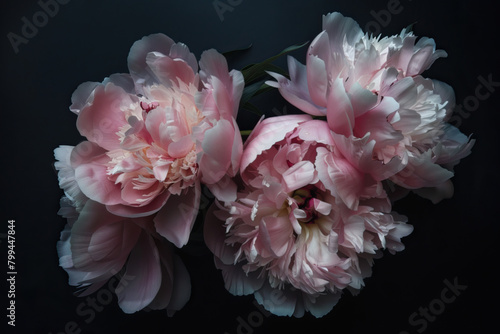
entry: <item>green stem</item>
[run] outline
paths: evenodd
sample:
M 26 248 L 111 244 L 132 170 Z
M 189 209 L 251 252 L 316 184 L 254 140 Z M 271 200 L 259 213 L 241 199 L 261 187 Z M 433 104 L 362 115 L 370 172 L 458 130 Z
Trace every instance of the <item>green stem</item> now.
M 247 136 L 251 134 L 250 133 L 253 131 L 251 130 L 240 130 L 240 134 L 243 136 Z

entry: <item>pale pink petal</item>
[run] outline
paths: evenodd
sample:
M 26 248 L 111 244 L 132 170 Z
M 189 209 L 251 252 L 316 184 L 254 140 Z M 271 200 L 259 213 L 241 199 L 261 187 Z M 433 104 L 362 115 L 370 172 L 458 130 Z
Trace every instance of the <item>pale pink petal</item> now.
M 245 145 L 241 161 L 240 170 L 242 174 L 247 166 L 259 155 L 265 150 L 270 148 L 274 143 L 284 139 L 286 134 L 296 128 L 298 124 L 312 119 L 307 115 L 286 115 L 284 116 L 272 117 L 264 120 L 257 125 L 252 132 Z
M 278 257 L 283 256 L 288 247 L 288 243 L 293 237 L 293 229 L 286 216 L 276 217 L 271 217 L 267 216 L 262 219 L 260 223 L 258 240 L 255 246 L 265 248 L 274 255 L 272 256 Z
M 345 17 L 341 14 L 336 12 L 323 15 L 323 22 L 322 24 L 323 28 L 328 34 L 330 40 L 330 44 L 332 48 L 331 52 L 342 52 L 343 43 L 354 45 L 363 35 L 363 33 L 357 22 L 351 18 Z
M 377 104 L 378 100 L 377 95 L 369 90 L 364 88 L 357 82 L 351 86 L 348 95 L 352 105 L 355 117 L 359 117 L 371 109 Z
M 103 204 L 112 205 L 122 203 L 121 194 L 121 186 L 109 180 L 107 173 L 107 164 L 110 159 L 107 155 L 102 153 L 102 149 L 95 145 L 89 145 L 84 142 L 80 144 L 73 150 L 72 159 L 76 162 L 81 158 L 83 163 L 75 167 L 75 178 L 81 191 L 89 198 Z M 88 159 L 88 163 L 84 161 Z
M 301 188 L 309 184 L 312 184 L 316 182 L 317 178 L 316 172 L 314 166 L 311 162 L 307 161 L 302 161 L 297 163 L 291 167 L 282 175 L 287 191 L 293 191 L 297 189 Z
M 193 140 L 191 136 L 185 136 L 180 139 L 181 140 L 175 141 L 173 142 L 168 145 L 168 155 L 173 158 L 181 158 L 187 155 L 193 148 L 194 144 Z
M 311 95 L 312 100 L 316 105 L 323 106 L 327 106 L 328 79 L 326 66 L 323 60 L 316 56 L 311 55 L 307 57 L 307 76 L 308 90 Z
M 436 164 L 432 160 L 432 154 L 431 149 L 418 156 L 411 156 L 407 166 L 397 174 L 390 178 L 395 183 L 410 189 L 415 189 L 425 187 L 434 187 L 440 185 L 453 176 L 454 173 Z
M 212 194 L 220 201 L 224 202 L 228 202 L 236 200 L 237 192 L 237 184 L 233 181 L 229 175 L 225 175 L 224 177 L 217 182 L 212 184 L 205 184 L 209 189 Z
M 75 170 L 72 166 L 71 158 L 73 153 L 74 147 L 72 146 L 60 146 L 54 150 L 54 156 L 57 161 L 53 164 L 58 173 L 59 187 L 64 190 L 64 193 L 74 206 L 76 211 L 80 211 L 88 198 L 82 192 L 75 178 Z
M 315 116 L 322 116 L 326 114 L 325 108 L 315 105 L 309 93 L 307 79 L 307 71 L 305 65 L 300 63 L 292 57 L 288 56 L 288 67 L 290 76 L 290 80 L 280 74 L 274 73 L 268 73 L 278 81 L 267 81 L 266 84 L 270 86 L 278 88 L 282 96 L 289 102 L 296 107 L 305 112 Z
M 377 106 L 362 116 L 356 119 L 356 128 L 354 132 L 355 135 L 360 138 L 364 137 L 368 132 L 370 135 L 370 139 L 376 141 L 375 148 L 383 148 L 388 145 L 396 145 L 404 138 L 401 132 L 395 129 L 390 123 L 388 119 L 390 115 L 399 109 L 399 105 L 393 98 L 385 97 Z
M 86 137 L 89 141 L 94 142 L 107 150 L 111 150 L 120 148 L 120 139 L 117 134 L 121 128 L 127 125 L 128 123 L 122 110 L 122 106 L 128 106 L 138 102 L 137 98 L 128 94 L 121 87 L 115 86 L 112 82 L 104 86 L 103 85 L 97 86 L 93 92 L 93 99 L 79 112 L 79 116 L 77 120 L 77 127 L 81 135 Z
M 222 119 L 216 123 L 214 127 L 205 132 L 205 136 L 202 143 L 203 153 L 199 162 L 199 166 L 202 177 L 202 182 L 210 184 L 218 182 L 227 172 L 231 165 L 233 150 L 233 143 L 232 139 L 236 136 L 234 126 L 229 121 Z
M 301 309 L 299 303 L 300 303 L 299 298 L 296 293 L 292 292 L 288 289 L 284 290 L 280 290 L 272 288 L 269 283 L 265 283 L 261 288 L 254 293 L 256 301 L 267 310 L 272 313 L 279 316 L 296 316 L 300 317 L 305 313 L 302 306 L 302 312 L 298 311 Z
M 126 284 L 123 284 L 123 288 L 116 292 L 118 299 L 118 303 L 123 312 L 131 314 L 140 310 L 152 302 L 160 288 L 162 276 L 158 251 L 152 237 L 142 232 L 136 245 L 132 250 L 128 260 L 124 277 L 127 277 Z M 120 282 L 124 281 L 123 277 Z
M 426 45 L 417 51 L 411 58 L 409 62 L 406 75 L 411 76 L 419 75 L 430 67 L 434 61 L 440 57 L 446 57 L 447 55 L 445 51 L 439 50 L 435 51 L 435 45 Z M 418 48 L 418 42 L 417 45 Z
M 404 168 L 402 160 L 396 157 L 387 163 L 374 159 L 373 158 L 373 150 L 375 145 L 375 141 L 369 140 L 368 135 L 362 138 L 346 137 L 341 135 L 333 134 L 332 135 L 337 146 L 336 147 L 349 162 L 359 170 L 372 176 L 374 180 L 379 181 L 387 179 Z
M 327 119 L 330 129 L 334 132 L 346 136 L 351 136 L 354 126 L 354 113 L 352 105 L 343 85 L 342 79 L 338 77 L 334 81 L 330 90 L 328 98 Z
M 444 199 L 452 198 L 454 192 L 454 188 L 453 184 L 450 179 L 441 184 L 435 187 L 429 188 L 423 187 L 425 188 L 414 189 L 413 192 L 422 197 L 431 200 L 433 204 L 437 204 Z
M 243 146 L 242 137 L 237 123 L 235 119 L 232 119 L 234 130 L 233 144 L 232 148 L 231 157 L 231 167 L 228 171 L 228 175 L 231 177 L 235 177 L 239 170 L 243 151 Z
M 222 274 L 225 282 L 225 286 L 228 291 L 232 294 L 238 296 L 247 295 L 253 293 L 257 290 L 263 285 L 264 281 L 263 277 L 259 277 L 258 272 L 253 272 L 246 274 L 242 269 L 240 265 L 227 265 L 223 263 L 216 257 L 215 261 L 217 268 L 222 269 Z
M 233 264 L 235 260 L 234 254 L 236 253 L 236 249 L 235 249 L 229 245 L 225 244 L 225 238 L 226 236 L 225 231 L 224 222 L 220 220 L 216 217 L 214 213 L 217 209 L 217 205 L 213 203 L 207 212 L 205 216 L 204 224 L 203 229 L 204 239 L 205 243 L 210 250 L 222 263 L 227 264 Z
M 191 294 L 191 282 L 190 278 L 189 273 L 187 269 L 182 261 L 179 256 L 175 255 L 173 256 L 174 263 L 174 275 L 173 280 L 172 295 L 169 304 L 167 308 L 167 312 L 168 316 L 173 316 L 173 314 L 183 308 L 190 298 Z
M 126 73 L 116 73 L 111 75 L 103 80 L 102 85 L 107 85 L 108 81 L 112 83 L 116 86 L 120 87 L 127 93 L 131 94 L 135 94 L 135 89 L 134 82 L 130 74 Z
M 153 51 L 168 55 L 174 42 L 172 39 L 163 34 L 153 34 L 143 37 L 142 39 L 135 42 L 132 46 L 129 53 L 127 61 L 129 70 L 132 77 L 136 83 L 136 87 L 141 91 L 140 87 L 147 84 L 152 84 L 158 81 L 157 79 L 151 71 L 146 62 L 147 54 Z
M 330 129 L 327 122 L 319 120 L 311 120 L 303 123 L 301 125 L 297 130 L 298 135 L 300 139 L 307 141 L 315 142 L 320 143 L 327 145 L 334 145 L 334 142 L 331 133 Z
M 211 86 L 213 90 L 212 94 L 217 106 L 220 116 L 228 119 L 231 117 L 236 117 L 238 111 L 240 99 L 242 95 L 244 84 L 243 75 L 238 71 L 233 70 L 229 73 L 226 59 L 213 48 L 202 53 L 200 60 L 200 76 L 206 87 L 207 86 Z
M 98 277 L 102 279 L 106 279 L 117 273 L 121 269 L 125 262 L 130 251 L 135 244 L 137 240 L 139 229 L 136 224 L 126 224 L 125 218 L 116 216 L 108 212 L 104 206 L 93 201 L 88 201 L 82 211 L 77 221 L 75 222 L 71 231 L 71 249 L 74 267 L 87 272 L 86 281 Z M 117 230 L 122 232 L 117 235 L 115 234 Z M 112 227 L 116 224 L 123 226 Z
M 172 195 L 154 218 L 155 226 L 157 232 L 171 242 L 177 247 L 181 247 L 188 243 L 190 233 L 194 224 L 198 212 L 200 201 L 201 192 L 199 184 L 197 184 L 193 187 L 188 189 L 185 194 L 179 195 Z
M 305 307 L 311 314 L 317 318 L 323 317 L 325 315 L 330 312 L 340 299 L 342 295 L 341 291 L 334 293 L 329 293 L 317 296 L 311 296 L 303 294 L 304 298 L 303 297 Z
M 180 82 L 187 83 L 194 82 L 195 74 L 191 66 L 182 59 L 173 59 L 158 52 L 150 52 L 146 58 L 146 62 L 161 84 L 167 87 L 171 86 L 172 84 L 179 85 Z
M 184 61 L 189 64 L 189 65 L 192 69 L 194 73 L 198 72 L 198 64 L 196 58 L 193 53 L 191 53 L 188 47 L 183 43 L 176 43 L 172 45 L 170 50 L 168 56 L 173 59 L 180 59 Z
M 171 244 L 164 240 L 163 242 L 157 241 L 155 242 L 158 249 L 158 253 L 160 257 L 161 275 L 161 284 L 159 289 L 156 295 L 152 301 L 147 305 L 147 309 L 158 310 L 166 309 L 170 303 L 173 292 L 174 276 L 174 253 L 173 255 Z M 188 281 L 189 283 L 189 276 Z
M 100 85 L 98 82 L 85 82 L 80 84 L 77 88 L 72 95 L 71 99 L 72 103 L 69 109 L 74 113 L 78 115 L 81 110 L 89 104 L 91 103 L 93 93 L 96 87 Z
M 121 204 L 111 205 L 106 206 L 107 210 L 115 215 L 120 216 L 131 218 L 143 217 L 151 215 L 159 211 L 165 204 L 169 198 L 170 192 L 166 191 L 162 191 L 153 199 L 147 204 L 142 206 L 133 206 Z

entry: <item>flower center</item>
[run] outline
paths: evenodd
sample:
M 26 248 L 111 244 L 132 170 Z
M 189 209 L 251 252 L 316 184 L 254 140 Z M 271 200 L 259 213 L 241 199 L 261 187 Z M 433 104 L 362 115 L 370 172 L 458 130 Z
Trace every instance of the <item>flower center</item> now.
M 309 224 L 313 224 L 318 217 L 318 213 L 315 209 L 314 204 L 314 200 L 317 196 L 314 186 L 308 186 L 297 190 L 293 192 L 292 197 L 298 205 L 299 210 L 300 209 L 305 213 L 305 217 L 298 218 L 297 220 L 302 223 Z

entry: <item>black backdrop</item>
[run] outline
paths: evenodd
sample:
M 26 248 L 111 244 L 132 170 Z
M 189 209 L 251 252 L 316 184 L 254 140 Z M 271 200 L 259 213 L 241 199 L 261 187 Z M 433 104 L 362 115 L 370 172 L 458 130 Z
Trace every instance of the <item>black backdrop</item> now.
M 356 20 L 363 26 L 390 36 L 414 21 L 416 35 L 434 37 L 438 47 L 448 52 L 449 58 L 439 60 L 423 75 L 447 82 L 454 87 L 458 103 L 473 103 L 481 77 L 499 82 L 497 11 L 488 0 L 469 1 L 400 0 L 396 13 L 378 23 L 373 15 L 396 4 L 394 0 L 360 1 L 222 0 L 218 2 L 229 6 L 220 16 L 214 8 L 214 1 L 185 1 L 64 0 L 52 17 L 36 14 L 42 9 L 37 1 L 2 1 L 2 40 L 0 129 L 1 141 L 1 250 L 0 270 L 3 284 L 0 292 L 2 325 L 11 333 L 50 333 L 71 332 L 72 321 L 84 333 L 304 333 L 405 333 L 485 332 L 490 324 L 496 328 L 498 309 L 497 251 L 499 231 L 497 166 L 499 162 L 498 111 L 500 88 L 476 104 L 459 129 L 477 140 L 473 153 L 456 168 L 454 197 L 436 205 L 412 195 L 396 203 L 394 209 L 407 216 L 416 229 L 404 240 L 406 250 L 394 256 L 389 254 L 376 261 L 373 274 L 360 295 L 353 297 L 347 292 L 332 312 L 320 319 L 307 315 L 299 319 L 264 315 L 252 302 L 254 297 L 234 297 L 225 291 L 220 272 L 215 269 L 211 255 L 202 243 L 194 241 L 180 252 L 192 277 L 192 296 L 187 305 L 171 319 L 163 312 L 141 312 L 131 315 L 122 314 L 114 299 L 91 319 L 76 312 L 84 300 L 73 296 L 74 288 L 67 285 L 67 274 L 59 267 L 55 246 L 65 221 L 56 214 L 61 195 L 53 165 L 53 149 L 62 144 L 75 145 L 82 140 L 75 127 L 76 117 L 68 109 L 72 92 L 83 81 L 99 81 L 113 73 L 127 71 L 126 58 L 131 44 L 146 34 L 161 32 L 188 45 L 197 57 L 209 47 L 223 52 L 253 44 L 251 49 L 238 58 L 230 59 L 231 68 L 241 69 L 245 64 L 261 61 L 290 45 L 312 40 L 321 30 L 321 15 L 337 10 Z M 7 245 L 5 237 L 8 220 L 15 220 L 16 242 L 16 327 L 7 326 Z M 294 110 L 273 91 L 255 101 L 270 115 Z M 32 22 L 33 14 L 41 27 L 15 49 L 9 39 L 9 32 L 22 36 L 23 17 Z M 468 287 L 450 303 L 441 302 L 446 281 Z M 255 116 L 241 114 L 238 120 L 242 129 L 251 128 L 257 120 Z M 408 317 L 430 306 L 435 311 L 426 317 L 418 315 L 411 324 Z M 303 63 L 306 48 L 292 53 Z M 285 66 L 284 58 L 276 64 Z

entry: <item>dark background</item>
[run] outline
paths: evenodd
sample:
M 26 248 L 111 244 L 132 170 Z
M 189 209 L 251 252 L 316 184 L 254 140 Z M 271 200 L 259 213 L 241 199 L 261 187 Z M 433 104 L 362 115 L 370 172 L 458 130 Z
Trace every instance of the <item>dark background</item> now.
M 60 145 L 75 145 L 82 140 L 75 127 L 76 116 L 68 110 L 71 94 L 83 81 L 100 81 L 112 73 L 127 72 L 126 59 L 130 46 L 144 35 L 160 32 L 186 44 L 198 58 L 205 49 L 214 48 L 222 52 L 253 45 L 251 49 L 230 61 L 230 67 L 240 69 L 247 64 L 260 61 L 277 53 L 289 45 L 310 41 L 321 31 L 321 15 L 337 10 L 357 20 L 362 28 L 375 19 L 372 14 L 386 9 L 390 1 L 268 1 L 232 0 L 232 11 L 225 11 L 221 21 L 211 1 L 175 1 L 73 0 L 63 5 L 34 36 L 15 53 L 7 37 L 9 31 L 21 36 L 22 16 L 31 19 L 41 8 L 36 1 L 8 1 L 1 3 L 2 91 L 0 112 L 1 158 L 1 233 L 6 233 L 8 219 L 15 219 L 16 243 L 16 328 L 6 326 L 7 289 L 4 277 L 0 292 L 2 313 L 0 319 L 10 333 L 61 333 L 68 322 L 74 321 L 83 333 L 238 333 L 239 320 L 254 314 L 254 328 L 240 328 L 240 333 L 321 333 L 418 333 L 487 332 L 489 327 L 497 328 L 498 302 L 498 277 L 495 270 L 498 265 L 498 188 L 497 169 L 499 164 L 498 111 L 500 87 L 477 106 L 459 128 L 467 135 L 472 134 L 477 141 L 472 154 L 456 167 L 455 196 L 436 205 L 415 196 L 409 196 L 395 204 L 394 209 L 407 217 L 416 230 L 403 240 L 407 249 L 395 256 L 388 254 L 375 262 L 373 277 L 366 279 L 366 286 L 356 298 L 347 292 L 332 312 L 319 320 L 308 314 L 300 319 L 271 316 L 258 316 L 259 309 L 252 303 L 254 297 L 235 297 L 226 292 L 220 272 L 214 268 L 211 255 L 201 242 L 193 241 L 180 252 L 192 278 L 192 296 L 187 305 L 171 319 L 163 312 L 141 312 L 131 315 L 122 314 L 115 299 L 91 320 L 75 312 L 84 299 L 73 296 L 75 289 L 67 284 L 67 274 L 58 265 L 56 243 L 65 222 L 57 213 L 61 195 L 53 165 L 53 149 Z M 459 104 L 475 93 L 479 75 L 500 82 L 498 59 L 498 14 L 491 1 L 478 0 L 470 1 L 400 0 L 401 13 L 391 15 L 380 31 L 384 35 L 396 34 L 413 21 L 415 35 L 433 37 L 438 47 L 448 52 L 449 58 L 439 60 L 423 75 L 452 84 Z M 430 304 L 438 307 L 445 280 L 466 285 L 466 289 L 424 328 L 421 321 L 416 327 L 409 323 L 409 315 Z M 275 91 L 255 100 L 269 115 L 294 111 Z M 251 129 L 257 120 L 255 115 L 241 113 L 238 119 L 241 129 Z M 7 277 L 7 250 L 5 236 L 1 244 L 0 276 Z M 292 54 L 304 63 L 306 47 Z M 284 58 L 276 63 L 285 66 Z

